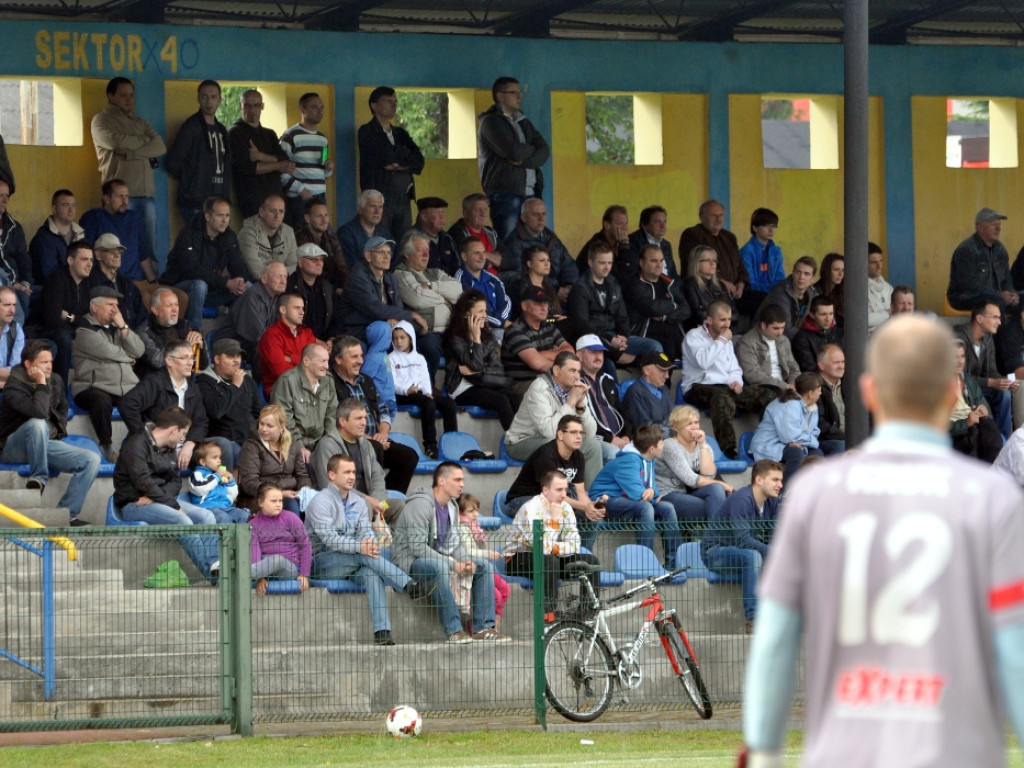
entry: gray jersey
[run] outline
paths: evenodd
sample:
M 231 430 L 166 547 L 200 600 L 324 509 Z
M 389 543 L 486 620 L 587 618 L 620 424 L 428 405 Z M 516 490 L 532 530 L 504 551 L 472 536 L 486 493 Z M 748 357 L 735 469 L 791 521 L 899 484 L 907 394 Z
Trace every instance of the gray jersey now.
M 787 498 L 760 586 L 760 596 L 802 613 L 806 662 L 808 728 L 803 766 L 973 768 L 1004 765 L 1006 741 L 1001 696 L 995 671 L 993 635 L 996 628 L 1024 621 L 1024 500 L 1018 487 L 1001 475 L 946 448 L 889 440 L 884 445 L 875 439 L 863 451 L 802 471 Z

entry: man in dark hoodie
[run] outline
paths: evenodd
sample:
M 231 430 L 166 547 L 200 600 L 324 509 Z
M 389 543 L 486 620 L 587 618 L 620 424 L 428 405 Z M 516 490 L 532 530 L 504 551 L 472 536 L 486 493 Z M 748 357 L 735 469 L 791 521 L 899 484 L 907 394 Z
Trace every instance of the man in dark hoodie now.
M 174 286 L 188 293 L 189 301 L 187 319 L 192 330 L 202 332 L 202 312 L 204 306 L 220 307 L 228 305 L 245 292 L 247 282 L 252 280 L 245 266 L 237 237 L 230 227 L 230 204 L 225 197 L 208 197 L 203 205 L 203 217 L 196 216 L 190 225 L 181 230 L 169 255 L 167 269 L 160 278 L 161 284 Z
M 481 115 L 478 136 L 478 155 L 483 190 L 490 198 L 492 220 L 499 237 L 504 238 L 515 228 L 524 201 L 531 197 L 541 197 L 543 189 L 543 175 L 540 168 L 550 158 L 550 147 L 544 138 L 521 112 L 522 90 L 518 81 L 511 77 L 499 77 L 492 85 L 493 106 Z
M 206 199 L 212 196 L 230 197 L 229 171 L 230 167 L 229 140 L 227 129 L 215 116 L 221 102 L 221 86 L 214 80 L 204 80 L 198 87 L 197 99 L 200 109 L 183 123 L 166 159 L 166 167 L 169 174 L 178 180 L 177 203 L 186 227 L 197 217 Z

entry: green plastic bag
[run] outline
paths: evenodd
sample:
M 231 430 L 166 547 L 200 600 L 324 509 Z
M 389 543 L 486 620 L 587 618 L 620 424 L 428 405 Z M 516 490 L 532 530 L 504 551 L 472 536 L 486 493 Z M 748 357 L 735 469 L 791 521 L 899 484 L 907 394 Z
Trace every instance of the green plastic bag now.
M 159 565 L 155 573 L 148 577 L 144 582 L 145 588 L 167 588 L 186 587 L 190 586 L 189 580 L 177 560 L 170 560 Z

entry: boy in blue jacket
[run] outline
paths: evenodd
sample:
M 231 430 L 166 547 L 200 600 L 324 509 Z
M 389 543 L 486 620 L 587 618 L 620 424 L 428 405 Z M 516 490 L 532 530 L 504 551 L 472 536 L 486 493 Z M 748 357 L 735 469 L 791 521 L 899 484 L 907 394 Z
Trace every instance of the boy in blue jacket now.
M 636 523 L 637 543 L 652 549 L 656 527 L 655 521 L 661 522 L 666 568 L 674 568 L 675 557 L 681 538 L 675 509 L 671 503 L 663 501 L 655 483 L 654 461 L 661 456 L 664 445 L 661 427 L 647 424 L 636 431 L 631 445 L 626 447 L 611 461 L 605 464 L 592 484 L 590 495 L 594 500 L 605 496 L 607 519 Z M 581 530 L 582 546 L 592 550 L 597 528 L 588 527 Z
M 196 447 L 193 455 L 197 463 L 189 478 L 188 490 L 185 500 L 212 512 L 217 523 L 246 523 L 249 516 L 248 510 L 235 508 L 234 503 L 238 495 L 238 486 L 233 476 L 222 464 L 222 451 L 218 444 L 212 441 L 199 443 Z
M 783 485 L 783 464 L 765 458 L 753 464 L 751 485 L 730 495 L 725 502 L 709 519 L 707 530 L 701 544 L 701 555 L 705 566 L 725 576 L 734 576 L 739 573 L 747 634 L 751 634 L 757 606 L 756 587 L 768 550 L 768 546 L 778 518 L 779 498 Z

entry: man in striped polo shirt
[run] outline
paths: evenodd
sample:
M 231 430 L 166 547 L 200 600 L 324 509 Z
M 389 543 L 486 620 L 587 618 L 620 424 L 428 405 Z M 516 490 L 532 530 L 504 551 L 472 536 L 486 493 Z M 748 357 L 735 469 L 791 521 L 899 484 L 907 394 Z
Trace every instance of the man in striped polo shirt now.
M 295 169 L 290 173 L 282 173 L 281 182 L 286 194 L 286 222 L 294 229 L 303 226 L 306 201 L 315 198 L 326 201 L 326 179 L 333 174 L 335 163 L 329 159 L 328 138 L 316 129 L 324 115 L 324 104 L 317 92 L 307 92 L 298 100 L 302 119 L 283 134 L 280 143 L 289 160 L 295 163 Z

